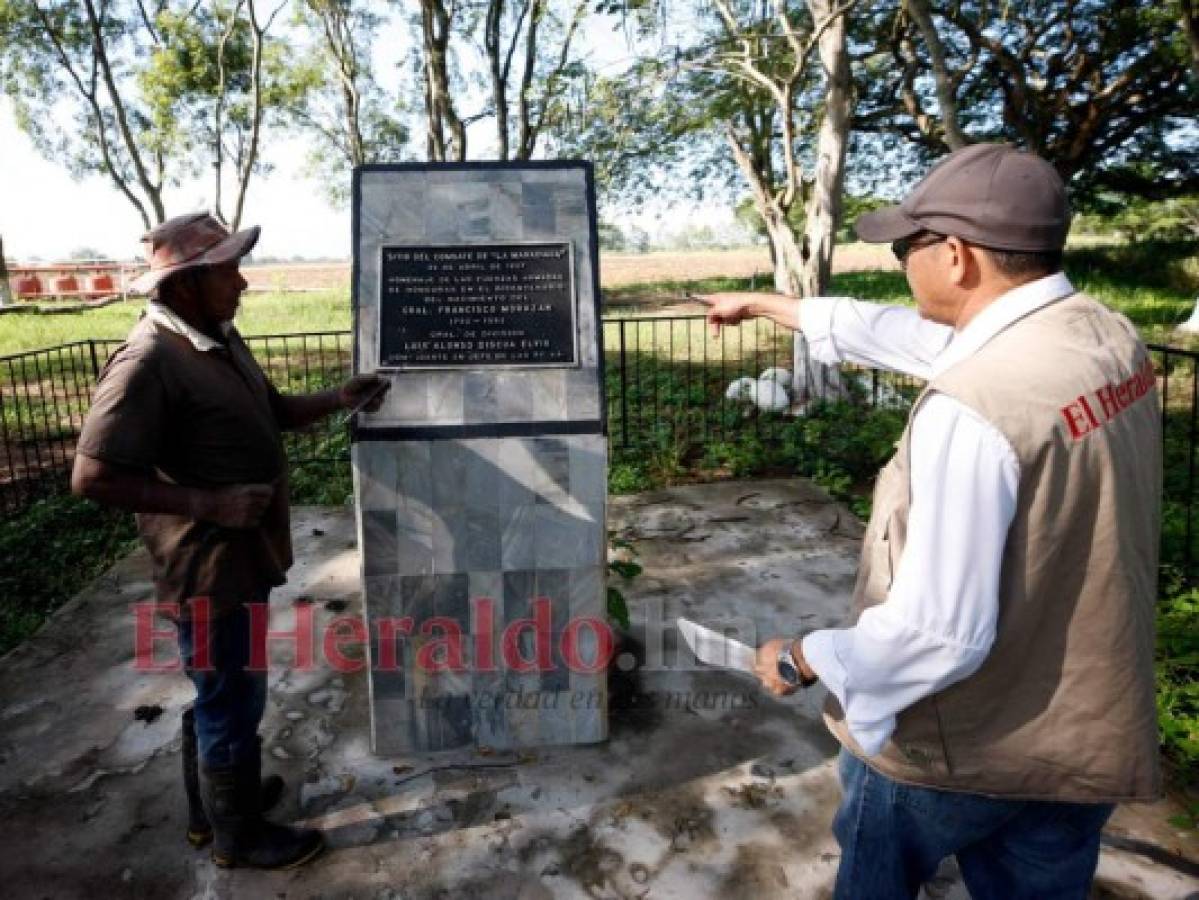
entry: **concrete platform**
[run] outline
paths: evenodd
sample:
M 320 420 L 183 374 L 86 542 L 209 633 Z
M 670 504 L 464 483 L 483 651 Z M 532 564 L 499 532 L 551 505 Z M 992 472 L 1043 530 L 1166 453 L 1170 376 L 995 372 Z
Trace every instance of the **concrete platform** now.
M 220 870 L 187 845 L 179 770 L 179 712 L 192 693 L 184 676 L 133 671 L 133 603 L 150 597 L 147 561 L 140 551 L 123 560 L 61 610 L 35 638 L 0 660 L 0 818 L 7 824 L 0 860 L 0 896 L 16 898 L 625 898 L 803 898 L 828 896 L 839 856 L 828 827 L 840 796 L 831 762 L 836 746 L 819 721 L 817 691 L 776 702 L 745 678 L 712 670 L 670 670 L 676 649 L 673 629 L 657 642 L 655 624 L 682 614 L 702 620 L 727 619 L 764 634 L 844 621 L 861 532 L 860 522 L 805 481 L 777 480 L 686 487 L 612 500 L 609 529 L 633 543 L 646 573 L 625 586 L 639 642 L 624 649 L 641 663 L 614 681 L 613 738 L 603 745 L 502 754 L 486 750 L 386 759 L 369 755 L 365 674 L 336 672 L 324 664 L 299 672 L 285 643 L 275 643 L 264 734 L 268 764 L 290 782 L 278 817 L 327 828 L 332 849 L 311 866 L 286 874 Z M 1199 847 L 1193 835 L 1177 833 L 1165 821 L 1180 809 L 1170 802 L 1121 809 L 1108 828 L 1094 897 L 1188 898 L 1199 894 Z M 349 509 L 296 509 L 297 562 L 288 585 L 273 596 L 272 629 L 289 630 L 301 606 L 313 609 L 318 627 L 361 610 L 353 520 Z M 934 898 L 967 897 L 950 864 L 925 891 Z M 134 718 L 139 707 L 163 709 L 150 723 Z M 170 640 L 159 644 L 160 660 L 174 654 Z

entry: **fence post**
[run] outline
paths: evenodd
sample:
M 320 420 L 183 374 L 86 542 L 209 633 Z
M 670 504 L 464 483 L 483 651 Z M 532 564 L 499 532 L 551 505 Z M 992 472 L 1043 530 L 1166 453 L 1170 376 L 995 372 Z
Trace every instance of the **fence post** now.
M 628 445 L 627 382 L 625 319 L 621 319 L 619 323 L 619 349 L 621 393 L 621 447 L 627 449 Z
M 1190 580 L 1193 561 L 1192 557 L 1193 507 L 1194 496 L 1196 441 L 1199 436 L 1199 428 L 1197 428 L 1197 415 L 1199 415 L 1199 367 L 1199 360 L 1192 356 L 1191 361 L 1191 382 L 1190 429 L 1188 443 L 1188 457 L 1186 511 L 1184 569 L 1186 578 Z M 1166 412 L 1163 408 L 1163 420 Z
M 94 339 L 89 338 L 88 341 L 93 374 L 93 380 L 97 380 L 99 378 L 100 368 L 97 355 L 95 341 Z

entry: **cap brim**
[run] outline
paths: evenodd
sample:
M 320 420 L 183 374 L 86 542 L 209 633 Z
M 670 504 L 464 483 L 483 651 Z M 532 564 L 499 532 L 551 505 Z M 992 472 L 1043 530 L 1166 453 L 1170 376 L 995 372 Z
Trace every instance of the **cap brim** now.
M 184 270 L 209 265 L 221 265 L 241 258 L 251 251 L 258 241 L 261 229 L 257 225 L 237 232 L 221 241 L 199 256 L 180 264 L 160 269 L 152 269 L 144 273 L 130 283 L 130 289 L 137 293 L 148 293 L 169 276 Z
M 924 230 L 924 227 L 906 215 L 899 206 L 891 206 L 863 214 L 854 222 L 854 231 L 861 240 L 870 243 L 886 243 L 912 236 Z

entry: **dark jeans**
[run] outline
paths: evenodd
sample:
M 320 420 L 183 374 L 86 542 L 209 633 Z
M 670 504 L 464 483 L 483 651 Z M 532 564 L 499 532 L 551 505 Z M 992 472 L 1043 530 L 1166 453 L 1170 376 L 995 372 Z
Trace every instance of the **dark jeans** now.
M 200 762 L 207 768 L 226 768 L 251 758 L 259 752 L 257 733 L 265 708 L 267 681 L 267 670 L 255 671 L 248 668 L 254 643 L 260 645 L 259 658 L 265 659 L 265 628 L 257 635 L 251 635 L 249 609 L 243 603 L 227 614 L 208 621 L 208 666 L 196 669 L 197 655 L 204 661 L 194 645 L 195 635 L 203 631 L 190 621 L 179 621 L 178 628 L 180 653 L 186 673 L 195 686 L 194 716 Z
M 1111 804 L 1017 801 L 903 785 L 878 773 L 843 749 L 838 761 L 844 796 L 832 828 L 843 850 L 834 893 L 837 900 L 887 900 L 916 897 L 921 885 L 932 877 L 942 859 L 955 854 L 972 900 L 1062 900 L 1087 897 L 1098 859 L 1100 831 L 1115 807 Z

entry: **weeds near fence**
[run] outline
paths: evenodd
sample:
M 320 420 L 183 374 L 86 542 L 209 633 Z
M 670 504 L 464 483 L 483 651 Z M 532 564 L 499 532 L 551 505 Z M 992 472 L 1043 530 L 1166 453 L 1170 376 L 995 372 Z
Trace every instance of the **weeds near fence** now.
M 54 610 L 109 567 L 117 559 L 137 546 L 133 516 L 64 494 L 57 494 L 35 501 L 18 517 L 0 520 L 0 637 L 0 654 L 6 652 L 34 633 Z

